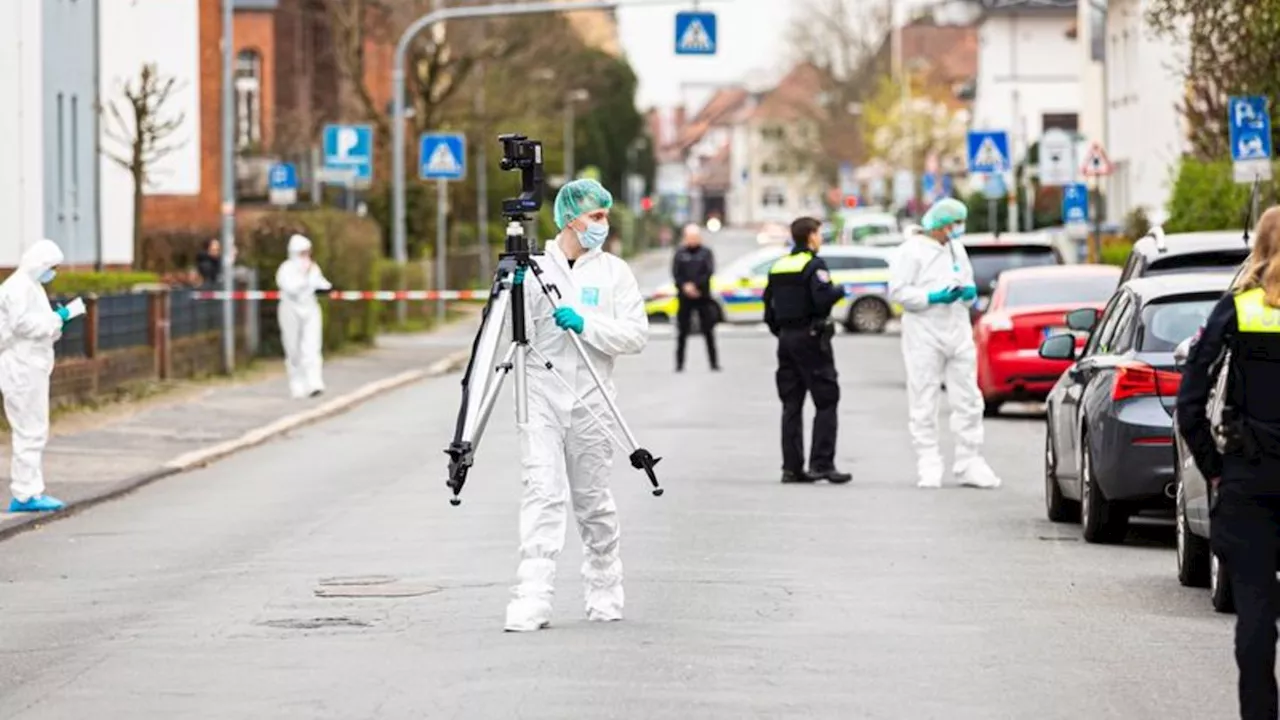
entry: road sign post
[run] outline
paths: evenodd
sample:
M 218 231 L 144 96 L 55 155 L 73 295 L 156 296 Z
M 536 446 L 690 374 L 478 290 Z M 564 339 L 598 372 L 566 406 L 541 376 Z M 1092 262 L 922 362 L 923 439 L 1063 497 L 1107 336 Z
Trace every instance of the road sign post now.
M 1042 187 L 1065 186 L 1076 182 L 1075 143 L 1068 133 L 1059 129 L 1051 129 L 1044 132 L 1039 143 L 1039 180 Z
M 373 130 L 371 125 L 347 125 L 331 124 L 324 127 L 322 135 L 322 166 L 325 170 L 334 171 L 350 170 L 354 172 L 355 183 L 356 187 L 367 187 L 372 180 L 373 162 Z
M 437 290 L 444 289 L 447 284 L 447 222 L 448 182 L 464 180 L 466 172 L 466 140 L 464 135 L 456 133 L 425 133 L 420 137 L 419 154 L 419 177 L 424 180 L 435 180 L 437 184 L 437 234 L 435 252 L 435 284 Z M 437 301 L 436 306 L 436 320 L 442 325 L 446 318 L 446 307 L 444 301 Z
M 1062 207 L 1061 211 L 1063 221 L 1071 238 L 1087 243 L 1089 236 L 1089 190 L 1087 185 L 1083 183 L 1071 183 L 1063 187 Z
M 998 191 L 997 197 L 1003 197 L 1005 193 L 1003 174 L 1010 169 L 1009 137 L 1007 132 L 1002 130 L 972 130 L 967 133 L 966 144 L 966 154 L 969 173 L 983 173 L 988 175 L 984 192 L 988 199 L 988 214 L 992 232 L 998 235 L 999 230 L 993 195 Z
M 694 11 L 677 13 L 675 19 L 675 51 L 677 55 L 715 55 L 717 48 L 717 28 L 715 13 Z
M 1094 232 L 1092 242 L 1089 249 L 1089 262 L 1099 262 L 1101 258 L 1102 246 L 1102 217 L 1101 178 L 1113 173 L 1113 167 L 1105 151 L 1100 143 L 1095 142 L 1091 144 L 1081 169 L 1081 174 L 1092 181 L 1092 211 L 1094 222 Z
M 1263 96 L 1231 96 L 1228 101 L 1228 116 L 1229 138 L 1232 156 L 1234 181 L 1238 183 L 1251 183 L 1258 179 L 1268 181 L 1272 179 L 1271 160 L 1272 152 L 1271 125 L 1267 98 Z
M 999 173 L 988 173 L 983 188 L 983 193 L 988 201 L 988 230 L 998 238 L 1000 232 L 998 214 L 998 201 L 1006 196 L 1006 190 L 1003 175 Z

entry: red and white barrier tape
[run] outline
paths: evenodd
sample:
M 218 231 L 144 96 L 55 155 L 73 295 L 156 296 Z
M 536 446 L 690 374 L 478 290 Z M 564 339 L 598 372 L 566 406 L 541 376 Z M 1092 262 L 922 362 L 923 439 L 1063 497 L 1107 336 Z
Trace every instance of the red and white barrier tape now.
M 489 291 L 467 290 L 461 291 L 447 290 L 445 291 L 336 291 L 321 296 L 336 300 L 347 301 L 448 300 L 486 301 L 489 297 Z M 237 291 L 230 294 L 232 300 L 279 300 L 280 291 Z M 221 300 L 228 297 L 227 293 L 219 291 L 196 291 L 192 296 L 199 300 Z

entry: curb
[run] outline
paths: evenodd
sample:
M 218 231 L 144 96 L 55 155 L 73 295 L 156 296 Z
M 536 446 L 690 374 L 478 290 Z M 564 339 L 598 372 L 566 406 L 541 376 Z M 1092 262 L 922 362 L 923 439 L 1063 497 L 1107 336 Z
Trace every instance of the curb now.
M 68 502 L 66 508 L 55 513 L 36 513 L 0 528 L 0 542 L 16 535 L 71 516 L 87 508 L 121 497 L 159 480 L 211 464 L 230 455 L 255 447 L 291 431 L 341 413 L 381 395 L 426 379 L 441 376 L 462 367 L 470 355 L 470 350 L 461 350 L 448 355 L 422 370 L 411 370 L 367 384 L 312 409 L 290 415 L 249 431 L 237 438 L 184 454 L 165 463 L 156 470 L 125 479 L 99 492 L 77 500 Z

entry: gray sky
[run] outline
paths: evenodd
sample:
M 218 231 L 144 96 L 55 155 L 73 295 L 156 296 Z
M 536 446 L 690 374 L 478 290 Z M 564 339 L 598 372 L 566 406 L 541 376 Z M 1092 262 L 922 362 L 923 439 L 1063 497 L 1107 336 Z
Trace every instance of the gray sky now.
M 620 38 L 640 81 L 636 105 L 642 109 L 652 106 L 672 106 L 681 103 L 681 82 L 719 82 L 761 80 L 767 84 L 780 77 L 791 59 L 785 45 L 785 38 L 795 0 L 723 0 L 704 4 L 701 9 L 717 13 L 718 53 L 714 56 L 677 56 L 674 52 L 674 19 L 677 12 L 693 8 L 691 4 L 641 8 L 622 8 L 618 10 Z M 684 99 L 693 109 L 707 96 L 707 90 L 689 88 L 684 93 Z

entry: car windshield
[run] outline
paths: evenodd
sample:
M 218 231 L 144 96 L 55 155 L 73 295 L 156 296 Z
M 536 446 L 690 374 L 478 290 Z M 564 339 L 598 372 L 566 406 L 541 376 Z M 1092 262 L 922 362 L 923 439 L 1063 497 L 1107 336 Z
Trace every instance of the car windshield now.
M 1004 306 L 1009 307 L 1018 307 L 1040 305 L 1057 305 L 1079 303 L 1104 303 L 1113 295 L 1117 287 L 1118 275 L 1104 274 L 1076 275 L 1075 276 L 1024 278 L 1009 283 L 1005 291 Z
M 1188 253 L 1167 257 L 1157 257 L 1151 262 L 1144 275 L 1153 276 L 1191 272 L 1232 272 L 1238 269 L 1248 255 L 1248 248 L 1241 247 L 1235 250 L 1224 250 Z
M 991 244 L 993 245 L 965 246 L 973 267 L 975 283 L 980 293 L 990 293 L 994 282 L 1000 272 L 1014 268 L 1053 265 L 1061 264 L 1061 259 L 1051 246 L 1036 245 L 1026 246 Z
M 851 229 L 851 236 L 854 241 L 860 241 L 873 236 L 890 234 L 896 231 L 895 227 L 888 225 L 872 224 L 856 225 Z
M 1219 299 L 1221 294 L 1176 297 L 1153 301 L 1143 309 L 1143 331 L 1139 350 L 1145 352 L 1173 352 L 1177 345 L 1195 334 L 1204 323 L 1212 309 Z

